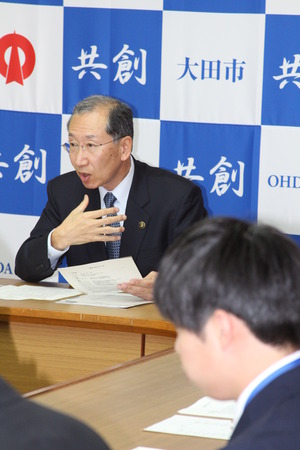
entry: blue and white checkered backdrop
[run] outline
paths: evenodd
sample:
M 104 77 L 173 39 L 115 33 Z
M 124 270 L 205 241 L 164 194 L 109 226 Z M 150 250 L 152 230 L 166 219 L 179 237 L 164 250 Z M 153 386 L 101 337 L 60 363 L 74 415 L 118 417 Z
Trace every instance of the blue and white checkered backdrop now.
M 36 222 L 46 201 L 47 181 L 60 173 L 72 170 L 67 155 L 61 151 L 61 143 L 67 139 L 66 123 L 74 105 L 82 98 L 92 94 L 106 94 L 117 97 L 130 104 L 134 112 L 135 131 L 134 156 L 149 163 L 169 169 L 201 185 L 207 209 L 211 215 L 230 215 L 273 224 L 300 242 L 300 16 L 300 0 L 40 0 L 0 2 L 0 276 L 13 277 L 15 253 Z

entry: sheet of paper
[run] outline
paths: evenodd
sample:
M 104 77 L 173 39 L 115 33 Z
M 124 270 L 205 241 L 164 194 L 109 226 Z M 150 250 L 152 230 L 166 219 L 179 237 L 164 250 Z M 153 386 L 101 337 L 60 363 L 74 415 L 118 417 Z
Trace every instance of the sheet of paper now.
M 146 301 L 138 297 L 132 296 L 132 295 L 120 292 L 115 294 L 84 294 L 78 297 L 70 299 L 66 299 L 58 301 L 57 303 L 82 305 L 120 308 L 128 308 L 140 305 L 149 303 L 149 301 Z
M 61 299 L 68 298 L 81 295 L 81 292 L 74 289 L 69 289 L 56 287 L 36 286 L 25 285 L 17 286 L 9 285 L 5 285 L 0 287 L 0 299 L 11 300 L 26 300 L 30 299 L 39 300 L 49 300 L 53 301 Z
M 133 278 L 137 279 L 142 278 L 140 273 L 131 256 L 124 258 L 113 259 L 95 263 L 69 267 L 65 268 L 60 268 L 59 271 L 69 284 L 75 289 L 83 293 L 95 294 L 96 293 L 107 293 L 114 294 L 118 293 L 117 284 L 128 281 Z
M 218 418 L 233 419 L 235 415 L 236 407 L 236 402 L 232 400 L 228 401 L 221 401 L 213 399 L 207 396 L 205 396 L 190 406 L 186 408 L 182 409 L 177 412 L 184 414 L 199 416 L 214 417 Z
M 227 440 L 230 438 L 232 431 L 232 421 L 225 419 L 219 419 L 179 415 L 175 415 L 151 426 L 146 428 L 145 431 L 156 432 L 179 435 L 186 435 L 196 437 L 201 437 Z
M 131 450 L 162 450 L 164 449 L 160 449 L 151 447 L 152 448 L 146 447 L 142 447 L 138 446 L 140 447 L 136 447 L 133 449 Z

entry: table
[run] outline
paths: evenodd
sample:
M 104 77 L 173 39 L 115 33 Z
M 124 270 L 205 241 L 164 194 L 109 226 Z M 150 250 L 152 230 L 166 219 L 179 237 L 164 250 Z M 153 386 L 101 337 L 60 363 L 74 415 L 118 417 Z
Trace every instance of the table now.
M 44 390 L 40 392 L 29 394 L 28 398 L 38 403 L 72 415 L 83 421 L 96 430 L 107 442 L 113 450 L 127 450 L 140 446 L 151 447 L 170 450 L 196 449 L 214 450 L 225 446 L 225 441 L 184 436 L 171 435 L 143 431 L 145 427 L 149 426 L 176 413 L 180 409 L 190 405 L 202 396 L 200 390 L 192 385 L 183 374 L 178 357 L 173 351 L 168 350 L 130 363 L 126 363 L 121 367 L 97 374 L 91 377 Z
M 123 309 L 60 304 L 50 301 L 27 300 L 19 301 L 0 300 L 0 374 L 22 393 L 93 373 L 108 367 L 168 348 L 173 347 L 174 339 L 176 335 L 174 325 L 162 318 L 155 304 L 141 305 L 133 308 Z M 21 281 L 9 279 L 0 279 L 0 284 L 27 284 Z M 64 284 L 55 283 L 54 285 L 68 287 Z M 49 282 L 38 283 L 49 286 Z

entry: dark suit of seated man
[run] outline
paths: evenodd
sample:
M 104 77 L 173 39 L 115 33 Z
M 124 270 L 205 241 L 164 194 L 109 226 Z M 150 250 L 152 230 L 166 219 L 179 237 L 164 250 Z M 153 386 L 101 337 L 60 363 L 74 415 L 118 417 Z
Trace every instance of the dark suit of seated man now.
M 176 324 L 177 334 L 175 347 L 180 356 L 183 367 L 190 379 L 201 387 L 205 394 L 220 400 L 237 399 L 237 409 L 232 436 L 225 450 L 280 450 L 300 448 L 300 265 L 300 248 L 290 239 L 272 227 L 254 224 L 231 218 L 212 218 L 195 225 L 170 247 L 160 265 L 154 291 L 155 299 L 162 313 Z
M 151 300 L 153 286 L 159 261 L 170 244 L 190 225 L 206 216 L 201 189 L 194 183 L 180 176 L 160 168 L 155 168 L 134 159 L 131 154 L 133 141 L 133 116 L 130 107 L 114 98 L 102 96 L 92 96 L 83 100 L 76 105 L 68 123 L 69 142 L 63 145 L 68 152 L 75 171 L 59 176 L 48 183 L 48 201 L 39 220 L 27 240 L 23 244 L 16 255 L 15 274 L 28 282 L 37 282 L 52 275 L 65 254 L 68 265 L 77 265 L 101 261 L 108 258 L 107 249 L 112 242 L 120 241 L 119 257 L 132 256 L 139 270 L 144 278 L 121 284 L 119 288 L 126 292 Z M 106 208 L 105 195 L 111 191 L 116 199 L 112 207 Z M 113 217 L 108 214 L 117 214 Z
M 103 440 L 91 429 L 82 423 L 68 416 L 47 408 L 43 407 L 23 398 L 0 377 L 0 448 L 4 450 L 31 450 L 35 449 L 52 450 L 109 450 L 109 448 Z

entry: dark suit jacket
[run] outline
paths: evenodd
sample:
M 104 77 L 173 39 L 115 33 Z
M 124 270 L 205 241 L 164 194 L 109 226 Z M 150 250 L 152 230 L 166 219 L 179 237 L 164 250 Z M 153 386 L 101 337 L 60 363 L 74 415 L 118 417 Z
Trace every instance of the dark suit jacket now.
M 246 407 L 233 433 L 226 450 L 293 450 L 300 449 L 300 366 L 285 373 L 266 386 L 262 391 L 258 393 Z
M 206 216 L 201 190 L 197 185 L 186 179 L 173 173 L 159 168 L 155 168 L 135 160 L 135 170 L 132 185 L 129 193 L 126 211 L 125 231 L 121 238 L 120 257 L 132 256 L 143 277 L 151 271 L 158 269 L 158 265 L 166 249 L 182 231 L 195 222 Z M 87 211 L 101 208 L 99 189 L 86 189 L 75 172 L 71 172 L 55 178 L 48 183 L 48 202 L 29 238 L 23 243 L 16 256 L 15 274 L 28 282 L 36 282 L 48 277 L 53 274 L 47 254 L 47 239 L 49 232 L 60 224 L 79 203 L 83 200 L 84 194 L 88 194 L 90 199 Z M 71 246 L 66 254 L 67 262 L 69 266 L 95 262 L 107 259 L 105 246 L 103 242 Z
M 91 429 L 82 423 L 72 418 L 41 406 L 23 398 L 13 389 L 0 378 L 0 448 L 4 450 L 31 450 L 35 449 L 42 450 L 108 450 L 109 448 L 99 436 Z

